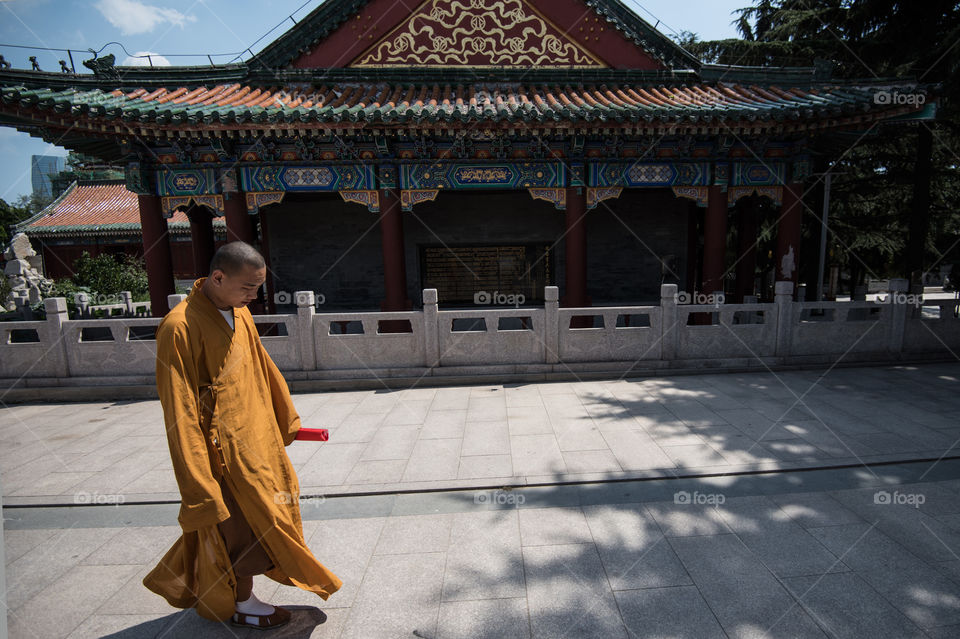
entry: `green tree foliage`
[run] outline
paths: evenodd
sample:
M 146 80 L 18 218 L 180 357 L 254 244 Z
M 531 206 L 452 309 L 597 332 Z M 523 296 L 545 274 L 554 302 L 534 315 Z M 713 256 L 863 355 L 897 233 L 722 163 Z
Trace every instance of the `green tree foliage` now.
M 142 258 L 137 258 L 127 255 L 116 256 L 108 254 L 101 254 L 93 258 L 85 251 L 74 263 L 73 269 L 75 274 L 71 280 L 57 282 L 57 290 L 72 300 L 72 292 L 79 290 L 86 290 L 93 296 L 105 296 L 116 295 L 123 291 L 131 291 L 134 301 L 146 301 L 149 297 L 147 276 Z M 70 290 L 71 285 L 75 288 Z
M 15 204 L 11 205 L 4 200 L 0 198 L 0 248 L 5 247 L 9 242 L 13 234 L 13 227 L 30 216 L 29 210 L 19 207 Z
M 52 202 L 52 198 L 40 195 L 30 195 L 19 196 L 12 204 L 0 199 L 0 247 L 5 247 L 15 233 L 13 227 L 40 211 Z
M 936 272 L 940 264 L 960 261 L 957 245 L 960 216 L 955 205 L 960 186 L 960 46 L 960 13 L 954 0 L 925 0 L 921 2 L 890 0 L 755 0 L 753 6 L 737 10 L 734 22 L 742 38 L 703 42 L 685 36 L 683 45 L 706 62 L 734 65 L 781 66 L 833 66 L 833 77 L 906 85 L 916 82 L 929 88 L 940 98 L 937 121 L 895 126 L 880 124 L 865 131 L 837 134 L 820 140 L 811 148 L 822 172 L 831 166 L 836 175 L 831 192 L 830 249 L 836 263 L 854 273 L 877 277 L 896 275 L 908 276 L 920 268 Z M 922 137 L 932 139 L 929 175 L 925 172 L 917 151 Z M 808 230 L 819 236 L 819 222 L 807 215 Z M 929 179 L 929 209 L 919 196 Z M 819 203 L 812 197 L 806 204 L 819 213 Z

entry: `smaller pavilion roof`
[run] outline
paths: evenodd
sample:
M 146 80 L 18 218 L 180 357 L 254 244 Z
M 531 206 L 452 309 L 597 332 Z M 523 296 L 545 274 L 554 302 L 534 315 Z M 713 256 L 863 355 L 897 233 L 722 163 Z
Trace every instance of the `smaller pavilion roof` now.
M 122 236 L 139 235 L 141 231 L 138 196 L 125 188 L 124 182 L 111 182 L 90 184 L 72 184 L 53 202 L 35 215 L 18 225 L 17 230 L 26 233 L 29 237 L 48 238 L 71 236 Z M 177 210 L 167 222 L 171 233 L 179 235 L 189 233 L 189 219 L 183 211 Z M 214 227 L 224 227 L 223 218 L 214 218 Z

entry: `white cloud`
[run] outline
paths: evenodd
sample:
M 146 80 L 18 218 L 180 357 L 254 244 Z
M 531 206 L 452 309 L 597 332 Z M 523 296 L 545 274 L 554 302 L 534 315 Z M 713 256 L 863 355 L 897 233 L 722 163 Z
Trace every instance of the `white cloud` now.
M 135 52 L 134 56 L 130 56 L 124 59 L 120 66 L 132 66 L 134 67 L 141 66 L 145 67 L 150 66 L 150 60 L 144 57 L 133 57 L 136 56 L 151 56 L 152 62 L 152 66 L 156 67 L 165 66 L 171 66 L 170 62 L 166 57 L 148 51 Z
M 166 23 L 182 27 L 188 22 L 195 22 L 197 17 L 185 15 L 176 10 L 148 5 L 138 0 L 99 0 L 95 6 L 100 12 L 111 24 L 119 29 L 123 35 L 132 35 L 151 32 L 159 25 Z

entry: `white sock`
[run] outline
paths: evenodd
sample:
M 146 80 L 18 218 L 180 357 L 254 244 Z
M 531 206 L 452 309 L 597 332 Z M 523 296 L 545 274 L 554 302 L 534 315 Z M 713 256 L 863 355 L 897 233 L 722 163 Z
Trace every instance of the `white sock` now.
M 259 600 L 252 592 L 250 598 L 244 601 L 237 601 L 235 607 L 237 612 L 252 615 L 271 615 L 275 610 L 274 606 L 265 603 Z

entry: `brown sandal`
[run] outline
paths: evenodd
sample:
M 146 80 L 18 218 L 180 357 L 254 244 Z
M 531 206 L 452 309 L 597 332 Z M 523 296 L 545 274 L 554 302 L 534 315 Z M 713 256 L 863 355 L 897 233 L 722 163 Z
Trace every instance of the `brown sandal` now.
M 283 608 L 275 606 L 273 614 L 267 615 L 255 615 L 237 612 L 231 617 L 231 623 L 236 626 L 253 628 L 263 630 L 276 628 L 287 624 L 291 618 L 291 613 L 287 610 Z

